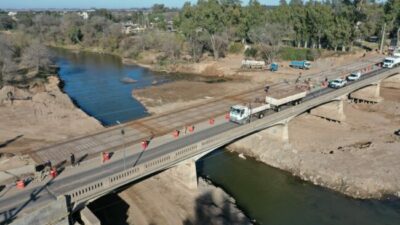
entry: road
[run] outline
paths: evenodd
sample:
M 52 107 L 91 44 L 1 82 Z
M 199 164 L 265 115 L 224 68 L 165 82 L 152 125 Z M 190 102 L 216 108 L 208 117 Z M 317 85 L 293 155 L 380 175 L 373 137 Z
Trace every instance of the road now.
M 125 160 L 120 155 L 109 162 L 102 164 L 96 160 L 91 160 L 90 162 L 79 167 L 69 169 L 53 180 L 47 180 L 46 184 L 29 185 L 25 190 L 11 191 L 0 199 L 0 215 L 3 216 L 0 221 L 4 220 L 4 215 L 8 218 L 22 211 L 29 211 L 52 200 L 57 196 L 62 195 L 73 189 L 123 171 L 126 163 L 126 168 L 131 168 L 142 164 L 151 160 L 175 151 L 181 148 L 235 128 L 240 126 L 237 124 L 227 122 L 223 122 L 217 125 L 206 128 L 208 129 L 200 130 L 194 133 L 149 149 L 145 151 L 134 152 L 130 152 Z M 303 102 L 305 102 L 334 91 L 336 89 L 325 88 L 307 95 Z M 383 69 L 364 75 L 360 81 L 368 78 L 382 72 L 384 72 L 388 69 Z M 289 106 L 282 109 L 281 114 L 291 107 Z M 273 114 L 276 112 L 271 112 L 268 114 Z

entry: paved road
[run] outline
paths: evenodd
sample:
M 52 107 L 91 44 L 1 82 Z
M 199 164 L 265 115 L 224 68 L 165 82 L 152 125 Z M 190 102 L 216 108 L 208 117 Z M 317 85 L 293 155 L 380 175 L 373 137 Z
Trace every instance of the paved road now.
M 123 171 L 125 167 L 130 168 L 166 154 L 173 152 L 178 149 L 200 141 L 237 127 L 240 125 L 224 122 L 219 124 L 197 132 L 191 135 L 185 136 L 173 141 L 149 149 L 143 152 L 139 152 L 128 154 L 125 160 L 126 165 L 121 157 L 113 159 L 110 162 L 103 164 L 94 160 L 89 164 L 78 168 L 70 169 L 55 179 L 50 181 L 45 185 L 29 185 L 26 190 L 18 191 L 12 191 L 4 196 L 1 196 L 0 203 L 0 215 L 9 217 L 14 215 L 22 210 L 25 211 L 33 209 L 55 198 L 55 196 L 62 195 L 73 189 L 114 174 Z M 309 94 L 305 99 L 305 102 L 319 96 L 320 96 L 336 90 L 328 88 Z M 362 77 L 363 80 L 378 73 L 386 71 L 386 68 L 382 70 L 370 73 Z M 283 113 L 288 107 L 279 112 Z M 0 221 L 2 221 L 1 216 Z

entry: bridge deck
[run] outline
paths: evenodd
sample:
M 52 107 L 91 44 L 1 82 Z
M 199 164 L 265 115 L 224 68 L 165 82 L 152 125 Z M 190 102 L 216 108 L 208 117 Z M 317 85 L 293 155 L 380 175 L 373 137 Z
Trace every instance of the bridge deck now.
M 121 127 L 115 127 L 107 128 L 99 132 L 83 137 L 81 137 L 30 152 L 26 152 L 39 164 L 51 159 L 52 163 L 58 163 L 68 159 L 71 152 L 78 158 L 86 156 L 89 158 L 95 156 L 104 151 L 116 151 L 124 145 L 130 145 L 139 142 L 152 136 L 159 136 L 164 135 L 176 129 L 180 130 L 185 126 L 193 124 L 227 113 L 229 107 L 235 104 L 246 103 L 254 101 L 257 97 L 262 99 L 266 96 L 261 86 L 254 89 L 234 95 L 206 101 L 204 103 L 188 107 L 171 112 L 167 112 L 162 114 L 148 117 L 124 124 L 123 127 L 125 132 L 124 139 L 121 134 Z M 361 69 L 367 66 L 381 61 L 383 57 L 372 57 L 366 58 L 355 64 L 343 66 L 327 72 L 305 76 L 305 79 L 309 77 L 318 80 L 326 78 L 333 78 L 355 70 Z M 279 92 L 284 89 L 293 84 L 282 83 L 273 85 L 269 92 Z

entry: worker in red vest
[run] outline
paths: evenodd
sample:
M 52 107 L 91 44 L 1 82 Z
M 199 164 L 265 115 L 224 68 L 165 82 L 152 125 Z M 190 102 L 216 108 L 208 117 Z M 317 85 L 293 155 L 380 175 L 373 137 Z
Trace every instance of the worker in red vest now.
M 50 171 L 50 175 L 53 179 L 58 175 L 57 172 L 56 168 L 54 167 L 52 167 Z

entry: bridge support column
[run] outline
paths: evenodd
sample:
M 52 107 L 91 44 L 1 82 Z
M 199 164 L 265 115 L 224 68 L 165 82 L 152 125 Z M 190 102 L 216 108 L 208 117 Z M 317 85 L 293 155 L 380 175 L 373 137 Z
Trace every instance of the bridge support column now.
M 377 83 L 358 90 L 350 94 L 350 99 L 356 103 L 371 103 L 373 104 L 381 102 L 383 99 L 380 95 L 380 88 L 381 82 L 379 82 Z
M 340 98 L 340 99 L 327 103 L 310 110 L 310 114 L 319 117 L 329 120 L 337 122 L 341 122 L 345 121 L 346 117 L 344 113 L 344 107 L 343 102 L 344 102 L 343 98 Z
M 82 209 L 80 213 L 82 221 L 83 221 L 85 225 L 101 225 L 101 223 L 100 221 L 93 213 L 89 208 L 85 207 L 86 208 Z
M 196 162 L 194 159 L 190 159 L 168 170 L 169 173 L 183 184 L 190 189 L 197 189 L 197 179 Z
M 266 133 L 273 138 L 284 142 L 288 142 L 289 140 L 289 132 L 288 125 L 289 121 L 285 121 L 284 123 L 275 125 L 265 130 Z

